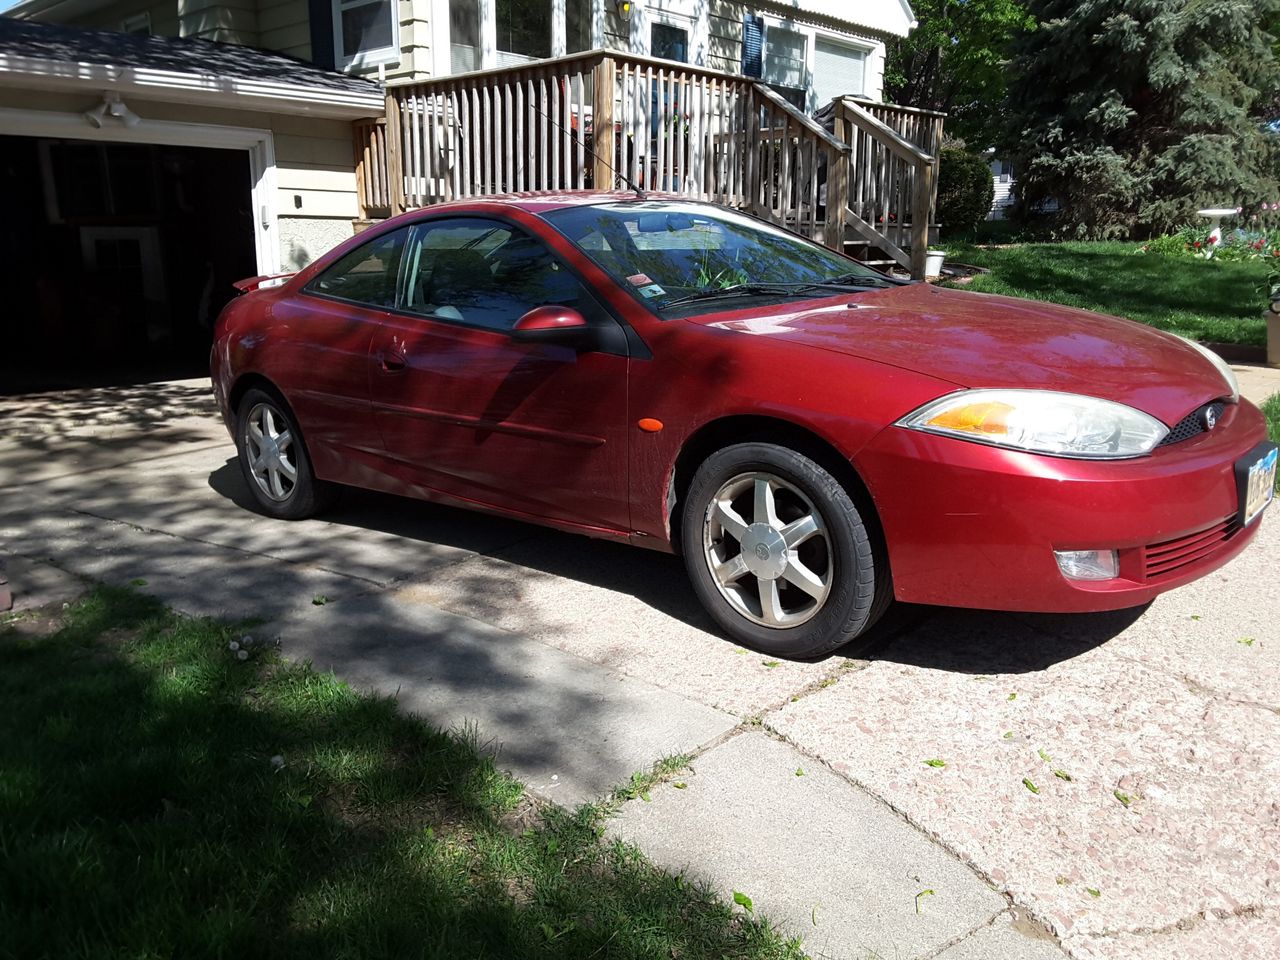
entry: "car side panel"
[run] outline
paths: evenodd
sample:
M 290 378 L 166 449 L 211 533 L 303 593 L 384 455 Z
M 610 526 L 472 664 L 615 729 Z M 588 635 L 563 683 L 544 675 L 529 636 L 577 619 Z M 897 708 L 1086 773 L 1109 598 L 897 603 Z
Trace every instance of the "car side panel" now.
M 633 526 L 638 544 L 670 550 L 668 525 L 670 489 L 676 462 L 685 444 L 704 426 L 729 416 L 761 416 L 781 420 L 811 432 L 849 460 L 888 423 L 954 387 L 950 384 L 870 361 L 862 361 L 769 338 L 678 320 L 643 325 L 643 335 L 652 347 L 653 359 L 632 364 L 631 391 L 632 452 L 630 462 Z M 663 430 L 649 433 L 634 428 L 642 417 L 662 421 Z

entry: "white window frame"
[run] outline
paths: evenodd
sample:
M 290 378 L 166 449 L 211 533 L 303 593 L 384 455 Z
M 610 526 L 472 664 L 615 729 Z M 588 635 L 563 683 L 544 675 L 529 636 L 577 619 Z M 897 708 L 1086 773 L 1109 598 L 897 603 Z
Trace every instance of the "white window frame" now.
M 644 56 L 652 56 L 652 25 L 658 23 L 686 31 L 689 38 L 689 66 L 705 66 L 709 42 L 709 16 L 705 13 L 698 15 L 694 4 L 680 0 L 651 0 L 651 2 L 634 4 L 630 33 L 631 49 Z
M 339 68 L 343 70 L 358 70 L 368 67 L 398 65 L 401 57 L 400 41 L 399 0 L 332 0 L 332 9 L 334 52 Z M 380 3 L 389 4 L 391 10 L 392 42 L 387 46 L 359 52 L 353 57 L 343 57 L 342 11 L 362 6 L 371 6 Z
M 430 0 L 432 20 L 432 40 L 434 49 L 432 55 L 433 75 L 442 77 L 452 75 L 450 13 L 449 0 Z M 479 9 L 481 61 L 480 69 L 492 69 L 496 67 L 497 52 L 496 45 L 496 0 L 475 0 Z M 567 30 L 565 6 L 563 0 L 552 0 L 552 20 L 551 25 L 552 57 L 565 55 Z M 592 14 L 591 49 L 604 48 L 604 32 L 605 0 L 590 0 Z

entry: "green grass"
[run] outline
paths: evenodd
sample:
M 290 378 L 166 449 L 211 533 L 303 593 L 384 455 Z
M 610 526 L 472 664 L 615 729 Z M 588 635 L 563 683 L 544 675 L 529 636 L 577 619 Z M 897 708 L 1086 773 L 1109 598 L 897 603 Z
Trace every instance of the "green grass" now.
M 1119 316 L 1202 341 L 1259 345 L 1265 344 L 1264 298 L 1265 264 L 1257 261 L 1229 263 L 1138 253 L 1138 244 L 1093 242 L 1031 243 L 991 249 L 958 242 L 943 244 L 951 261 L 987 267 L 992 273 L 975 277 L 964 289 L 1049 301 Z
M 0 622 L 0 957 L 246 957 L 737 958 L 801 957 L 801 948 L 758 919 L 726 905 L 703 885 L 659 871 L 632 848 L 602 840 L 602 819 L 619 799 L 673 774 L 684 761 L 676 757 L 621 789 L 613 802 L 572 812 L 537 806 L 468 739 L 441 732 L 399 712 L 392 701 L 358 695 L 332 677 L 284 662 L 258 646 L 244 662 L 227 646 L 240 632 L 226 625 L 179 617 L 133 591 L 99 588 L 55 619 L 25 616 Z
M 1269 396 L 1263 403 L 1261 409 L 1266 419 L 1269 438 L 1276 443 L 1280 443 L 1280 393 Z M 1280 492 L 1280 473 L 1276 479 L 1276 489 Z

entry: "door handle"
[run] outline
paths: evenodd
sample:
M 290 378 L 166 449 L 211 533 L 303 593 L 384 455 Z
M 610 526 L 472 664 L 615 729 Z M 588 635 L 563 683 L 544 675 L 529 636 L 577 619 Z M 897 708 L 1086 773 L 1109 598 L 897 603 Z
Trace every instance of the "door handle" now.
M 407 365 L 406 359 L 402 354 L 391 352 L 382 352 L 380 355 L 380 366 L 383 371 L 389 373 L 393 373 L 400 372 L 406 369 Z

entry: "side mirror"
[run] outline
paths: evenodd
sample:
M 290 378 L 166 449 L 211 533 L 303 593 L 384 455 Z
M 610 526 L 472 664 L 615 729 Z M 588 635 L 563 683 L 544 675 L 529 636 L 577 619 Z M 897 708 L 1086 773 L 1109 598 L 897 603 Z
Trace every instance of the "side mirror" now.
M 570 307 L 548 305 L 535 308 L 518 319 L 510 332 L 514 340 L 524 342 L 542 342 L 560 344 L 582 349 L 594 348 L 596 337 L 594 328 L 590 327 L 583 315 Z

